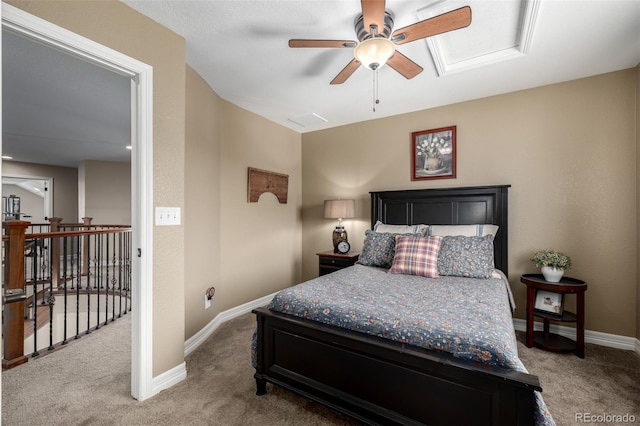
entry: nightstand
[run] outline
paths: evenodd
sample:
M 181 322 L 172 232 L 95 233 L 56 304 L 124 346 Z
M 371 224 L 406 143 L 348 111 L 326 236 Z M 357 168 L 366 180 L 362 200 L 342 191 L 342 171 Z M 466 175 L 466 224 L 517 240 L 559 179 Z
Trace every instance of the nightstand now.
M 331 249 L 331 251 L 316 253 L 319 258 L 319 275 L 321 276 L 351 266 L 355 264 L 359 257 L 359 253 L 352 253 L 344 254 L 334 253 Z
M 519 280 L 527 286 L 526 327 L 526 346 L 531 347 L 535 345 L 545 349 L 561 352 L 566 351 L 575 352 L 578 357 L 584 358 L 584 323 L 585 293 L 587 289 L 587 284 L 581 280 L 564 276 L 558 283 L 547 282 L 541 274 L 523 274 Z M 575 294 L 577 298 L 576 314 L 563 309 L 561 313 L 556 313 L 535 308 L 536 298 L 538 290 L 551 293 L 564 295 L 569 294 Z M 574 341 L 568 338 L 549 332 L 549 321 L 568 322 L 576 322 L 576 340 Z M 543 331 L 534 332 L 534 315 L 543 319 Z

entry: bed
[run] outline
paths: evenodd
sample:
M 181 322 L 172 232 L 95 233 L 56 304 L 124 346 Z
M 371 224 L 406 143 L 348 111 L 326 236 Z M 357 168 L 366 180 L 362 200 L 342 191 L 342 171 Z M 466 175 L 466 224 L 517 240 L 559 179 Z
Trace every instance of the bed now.
M 476 334 L 490 334 L 496 321 L 509 330 L 505 345 L 499 340 L 487 344 L 495 347 L 504 346 L 507 351 L 487 356 L 495 362 L 480 359 L 489 351 L 474 343 L 455 353 L 448 348 L 452 341 L 460 343 L 455 333 L 447 337 L 447 331 L 436 330 L 435 335 L 401 329 L 394 337 L 393 325 L 363 330 L 357 321 L 349 322 L 349 317 L 363 315 L 350 310 L 336 314 L 330 321 L 322 316 L 335 309 L 322 304 L 331 295 L 338 299 L 368 298 L 357 287 L 370 286 L 369 291 L 387 307 L 405 301 L 393 299 L 405 281 L 425 278 L 388 273 L 388 269 L 359 265 L 350 267 L 285 290 L 276 296 L 268 308 L 255 309 L 257 327 L 254 339 L 254 361 L 257 395 L 265 395 L 267 382 L 281 386 L 369 424 L 514 425 L 553 424 L 540 395 L 541 389 L 538 378 L 527 373 L 517 357 L 510 314 L 505 317 L 504 310 L 485 313 L 489 317 L 479 319 Z M 372 230 L 380 223 L 388 225 L 497 225 L 498 232 L 491 236 L 495 268 L 508 274 L 508 185 L 477 187 L 371 192 L 371 218 Z M 470 282 L 491 282 L 490 298 L 499 297 L 500 280 L 494 271 L 490 279 L 443 277 L 432 281 L 441 286 L 466 286 Z M 456 295 L 467 294 L 465 289 L 449 296 L 435 291 L 423 301 L 431 309 L 453 299 L 462 304 L 476 303 L 480 296 L 460 301 Z M 298 292 L 311 292 L 312 299 L 321 300 L 319 313 L 312 308 L 297 305 Z M 423 322 L 410 315 L 415 309 L 405 309 L 406 313 L 397 323 Z M 390 313 L 375 312 L 367 317 L 370 324 Z M 427 292 L 405 295 L 404 299 L 418 299 Z M 451 315 L 452 308 L 442 308 L 443 315 Z M 383 287 L 389 288 L 390 295 L 383 294 Z M 471 311 L 459 316 L 475 316 Z M 289 291 L 293 300 L 284 298 Z M 430 341 L 425 346 L 420 340 Z M 316 297 L 314 292 L 325 293 Z

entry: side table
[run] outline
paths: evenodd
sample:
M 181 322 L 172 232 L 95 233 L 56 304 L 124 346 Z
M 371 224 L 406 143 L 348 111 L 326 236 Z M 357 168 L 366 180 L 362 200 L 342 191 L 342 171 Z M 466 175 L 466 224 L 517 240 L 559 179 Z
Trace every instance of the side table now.
M 526 325 L 526 346 L 530 348 L 535 345 L 548 350 L 564 352 L 574 352 L 579 358 L 584 358 L 584 323 L 585 293 L 587 289 L 587 284 L 581 280 L 569 277 L 564 277 L 557 283 L 547 282 L 541 274 L 523 274 L 519 280 L 527 286 Z M 577 298 L 576 313 L 564 310 L 561 315 L 534 309 L 535 295 L 538 290 L 561 294 L 575 294 Z M 549 321 L 568 322 L 576 322 L 576 341 L 572 340 L 549 331 Z M 534 332 L 534 315 L 543 319 L 543 331 Z
M 355 264 L 359 257 L 359 253 L 350 253 L 344 254 L 334 253 L 332 249 L 331 251 L 316 253 L 319 258 L 319 274 L 320 276 L 345 268 Z

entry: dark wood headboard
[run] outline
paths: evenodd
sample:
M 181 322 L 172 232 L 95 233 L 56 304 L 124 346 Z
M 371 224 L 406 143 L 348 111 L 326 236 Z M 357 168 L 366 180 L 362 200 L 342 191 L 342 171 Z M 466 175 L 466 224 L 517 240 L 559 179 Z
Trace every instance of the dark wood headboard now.
M 372 226 L 379 220 L 384 223 L 391 224 L 413 225 L 418 224 L 436 225 L 479 224 L 494 224 L 499 226 L 499 230 L 494 240 L 494 256 L 495 266 L 508 275 L 508 189 L 510 185 L 493 186 L 389 191 L 379 191 L 371 192 L 371 222 Z

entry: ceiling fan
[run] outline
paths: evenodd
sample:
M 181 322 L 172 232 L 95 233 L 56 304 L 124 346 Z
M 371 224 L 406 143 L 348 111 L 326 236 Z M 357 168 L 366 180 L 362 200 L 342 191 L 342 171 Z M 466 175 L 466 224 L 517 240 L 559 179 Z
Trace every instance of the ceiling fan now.
M 423 68 L 395 49 L 395 46 L 469 26 L 471 22 L 471 8 L 467 6 L 406 26 L 391 33 L 393 26 L 393 17 L 390 12 L 385 10 L 385 0 L 361 0 L 362 14 L 355 20 L 355 30 L 359 41 L 347 40 L 331 40 L 293 39 L 289 40 L 289 48 L 354 48 L 354 57 L 343 70 L 339 72 L 330 84 L 342 84 L 351 76 L 360 65 L 375 71 L 386 63 L 406 78 L 410 79 L 422 72 Z

